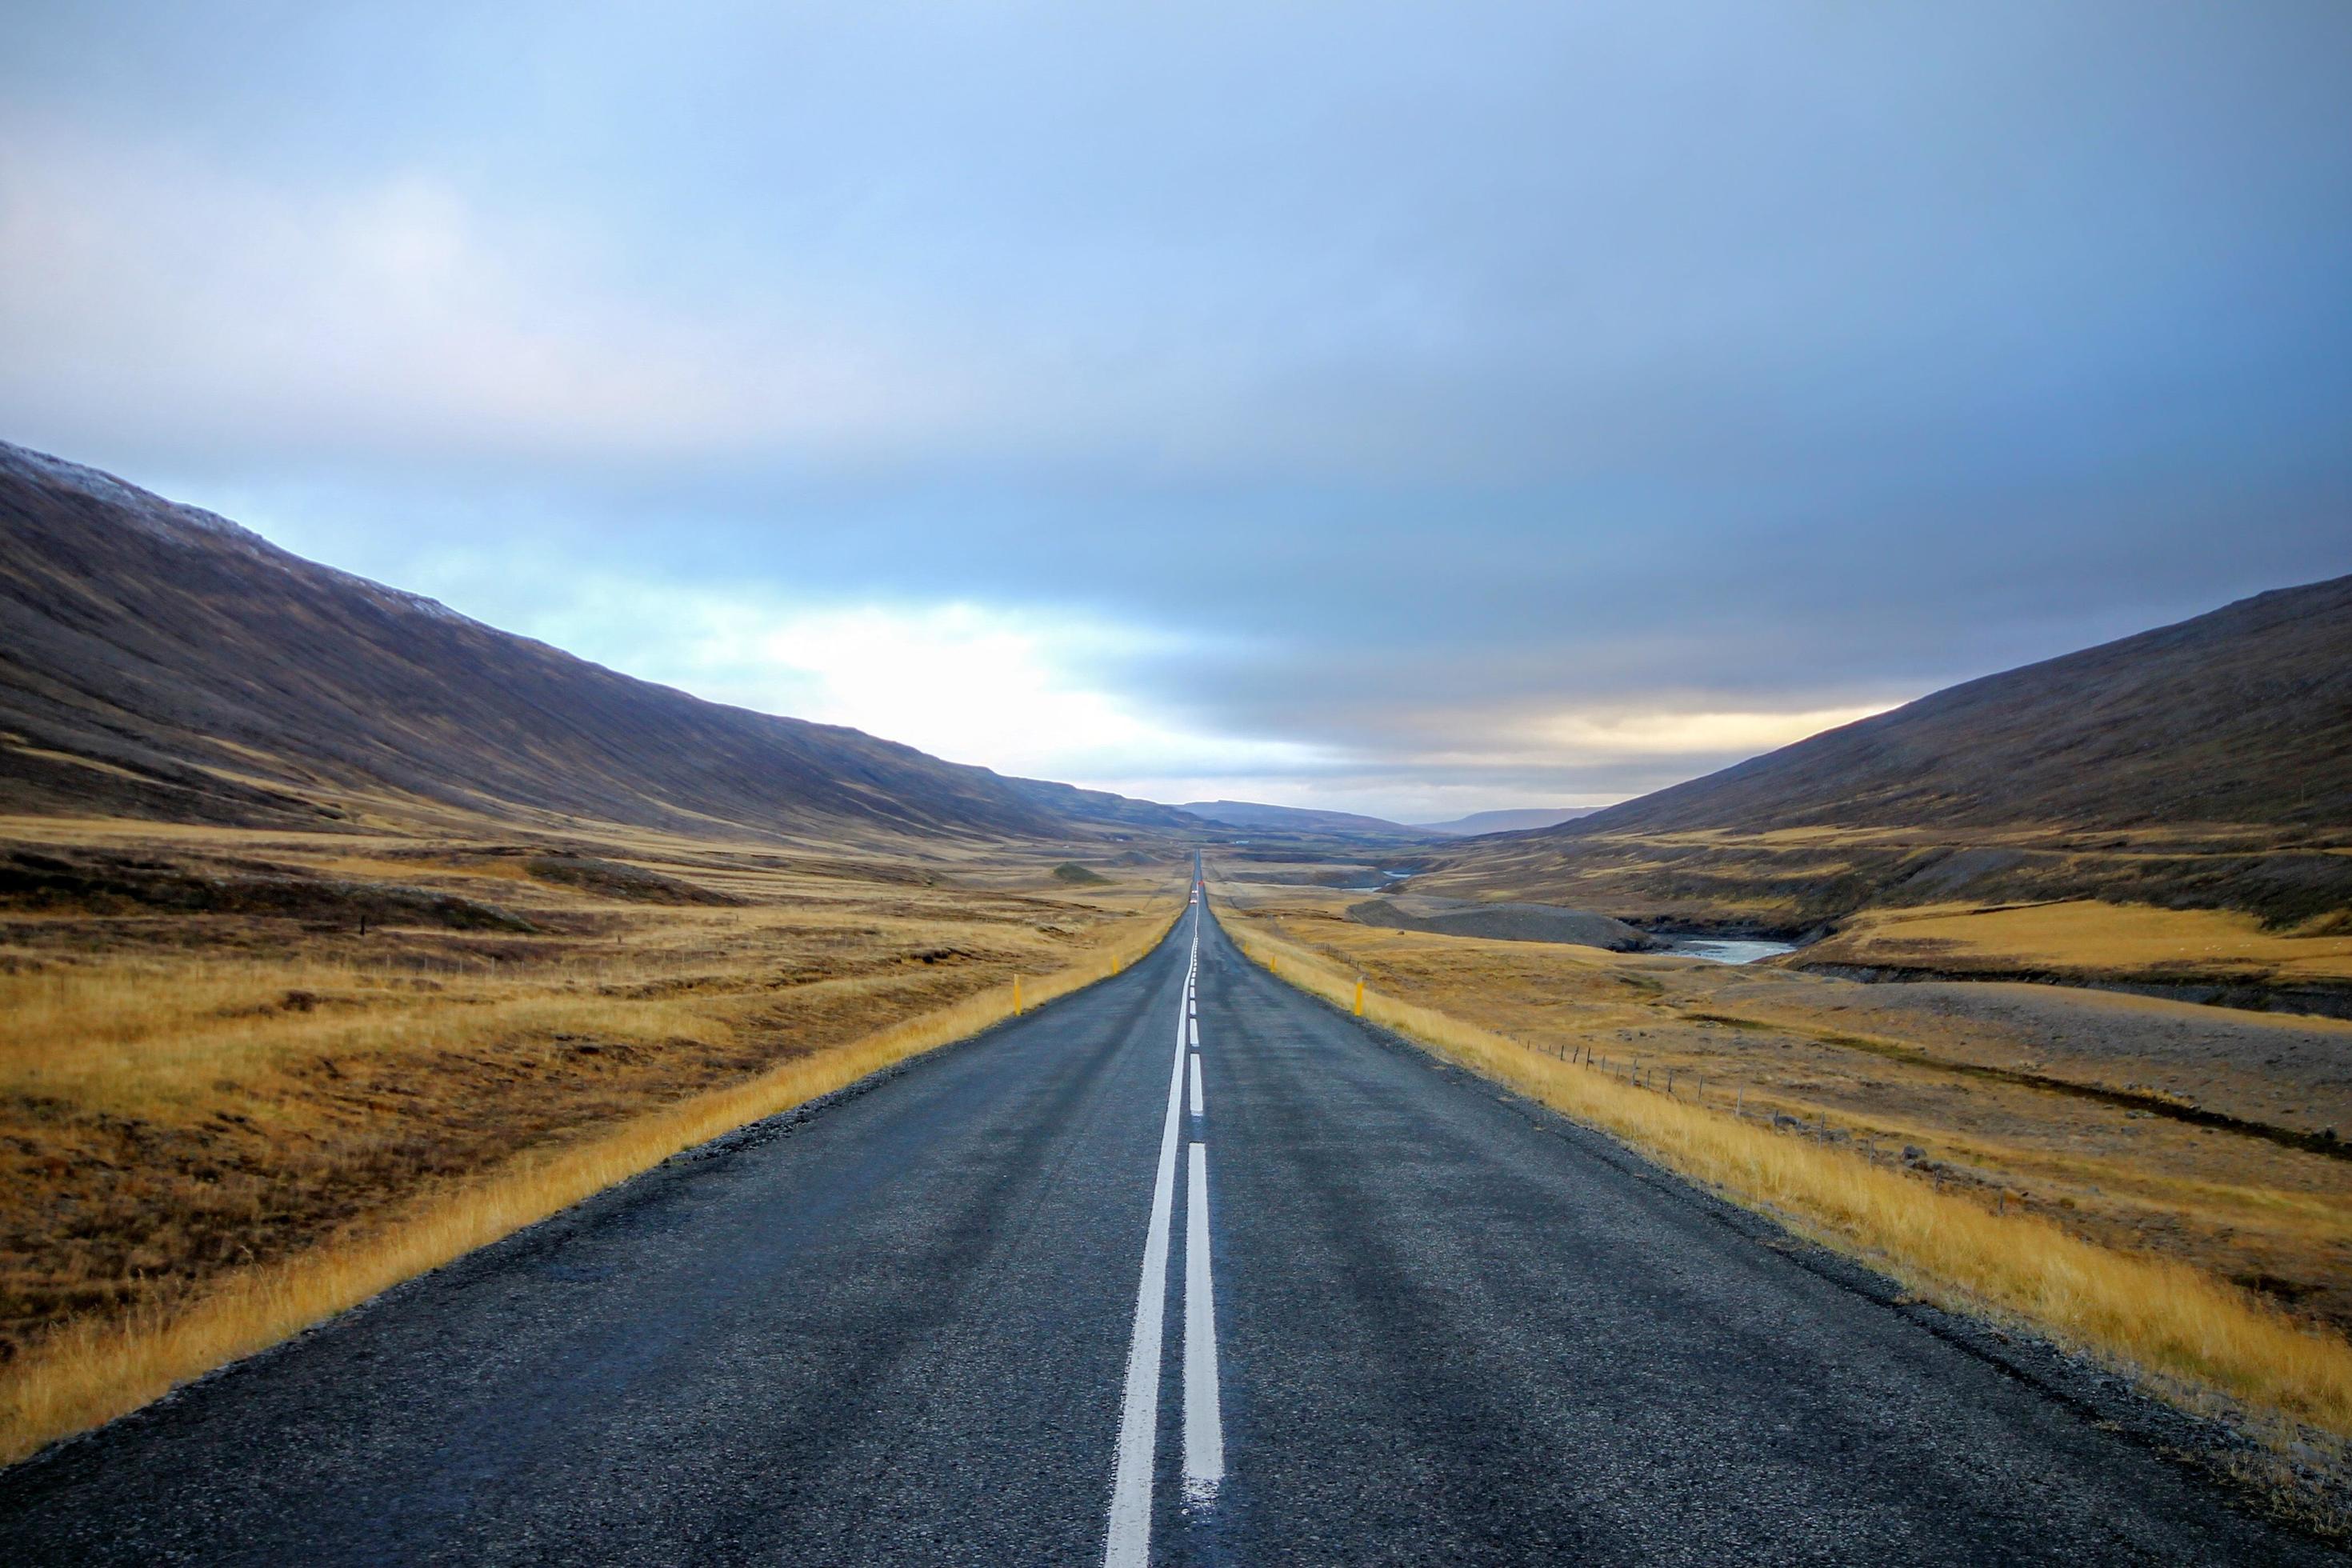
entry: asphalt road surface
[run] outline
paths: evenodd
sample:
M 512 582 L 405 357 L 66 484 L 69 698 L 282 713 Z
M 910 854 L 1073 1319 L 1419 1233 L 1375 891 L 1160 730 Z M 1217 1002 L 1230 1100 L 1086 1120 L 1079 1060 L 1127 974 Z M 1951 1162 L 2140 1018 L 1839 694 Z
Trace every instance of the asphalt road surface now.
M 2258 1562 L 2341 1561 L 2243 1513 L 2085 1399 L 1587 1134 L 1437 1066 L 1247 965 L 1213 922 L 1191 919 L 1130 971 L 793 1122 L 764 1124 L 647 1175 L 0 1479 L 0 1563 L 1209 1563 Z

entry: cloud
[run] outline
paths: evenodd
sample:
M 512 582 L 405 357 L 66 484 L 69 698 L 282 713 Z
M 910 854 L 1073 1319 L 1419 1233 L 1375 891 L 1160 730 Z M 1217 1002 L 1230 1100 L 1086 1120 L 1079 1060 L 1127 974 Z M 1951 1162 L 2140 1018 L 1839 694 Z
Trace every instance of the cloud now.
M 1213 650 L 1213 639 L 1100 621 L 1081 609 L 1015 610 L 971 603 L 797 603 L 756 592 L 659 588 L 607 579 L 573 580 L 572 596 L 520 626 L 530 635 L 714 700 L 866 729 L 952 759 L 1160 799 L 1273 796 L 1417 820 L 1442 816 L 1458 800 L 1538 805 L 1602 804 L 1883 710 L 1889 704 L 1798 711 L 1725 711 L 1699 706 L 1521 714 L 1474 708 L 1394 725 L 1358 745 L 1318 744 L 1198 726 L 1141 696 L 1116 672 L 1137 657 L 1182 659 Z
M 2195 613 L 2240 594 L 2351 569 L 2352 276 L 2352 15 L 2339 7 L 1987 4 L 1940 10 L 1604 3 L 1570 7 L 748 7 L 727 4 L 243 14 L 32 8 L 0 65 L 0 428 L 247 520 L 286 544 L 661 679 L 853 722 L 976 761 L 1146 788 L 1454 809 L 1621 795 L 1931 688 Z M 994 722 L 986 691 L 1013 692 L 1035 722 Z
M 1640 760 L 1748 755 L 1780 747 L 1821 731 L 1885 711 L 1895 704 L 1883 703 L 1854 707 L 1794 711 L 1675 710 L 1663 708 L 1564 712 L 1515 724 L 1498 723 L 1491 732 L 1499 746 L 1475 753 L 1450 753 L 1447 761 L 1536 763 L 1566 768 Z
M 1688 776 L 1889 707 L 1887 702 L 1830 710 L 1723 711 L 1704 693 L 1663 694 L 1651 707 L 1531 713 L 1500 705 L 1389 714 L 1366 734 L 1323 743 L 1199 722 L 1126 674 L 1138 661 L 1254 656 L 1204 631 L 1173 632 L 1101 619 L 1082 607 L 1016 608 L 968 602 L 798 600 L 755 587 L 676 586 L 583 574 L 512 628 L 584 656 L 719 701 L 865 729 L 952 759 L 1160 799 L 1268 796 L 1416 820 L 1444 816 L 1455 804 L 1597 805 Z M 478 560 L 450 561 L 436 587 L 464 606 L 507 567 Z
M 1165 652 L 1178 638 L 1098 621 L 1077 610 L 1046 614 L 968 603 L 798 604 L 759 593 L 659 588 L 594 579 L 521 628 L 543 639 L 717 701 L 854 726 L 959 761 L 982 760 L 1002 771 L 1109 787 L 1149 776 L 1177 777 L 1243 771 L 1291 774 L 1320 764 L 1312 747 L 1197 731 L 1097 678 L 1097 670 L 1147 647 Z
M 30 417 L 72 439 L 119 440 L 125 414 L 168 432 L 167 449 L 228 444 L 312 453 L 429 454 L 445 463 L 486 456 L 534 462 L 690 461 L 756 449 L 852 452 L 884 430 L 903 441 L 951 420 L 952 405 L 978 397 L 903 345 L 798 301 L 781 278 L 754 314 L 676 311 L 627 296 L 567 259 L 577 236 L 494 219 L 446 181 L 408 171 L 348 186 L 304 189 L 255 181 L 158 147 L 17 129 L 0 145 L 0 328 L 13 355 L 0 405 L 19 425 Z

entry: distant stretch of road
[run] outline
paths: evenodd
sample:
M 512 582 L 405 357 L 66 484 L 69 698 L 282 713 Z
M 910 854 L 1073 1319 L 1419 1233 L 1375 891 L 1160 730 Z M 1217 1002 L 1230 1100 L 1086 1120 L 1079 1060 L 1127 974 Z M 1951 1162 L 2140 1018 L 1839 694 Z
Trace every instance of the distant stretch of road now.
M 1196 909 L 1153 956 L 1113 980 L 933 1058 L 793 1125 L 767 1124 L 649 1174 L 0 1479 L 0 1563 L 1258 1563 L 2340 1562 L 2230 1507 L 2216 1491 L 2056 1392 L 1614 1148 L 1434 1064 L 1255 969 Z

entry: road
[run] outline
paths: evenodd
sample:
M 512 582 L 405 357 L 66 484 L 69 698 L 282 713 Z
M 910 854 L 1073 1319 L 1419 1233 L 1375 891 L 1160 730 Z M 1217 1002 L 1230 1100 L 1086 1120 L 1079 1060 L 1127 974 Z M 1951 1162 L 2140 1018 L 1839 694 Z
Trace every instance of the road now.
M 1149 960 L 796 1122 L 767 1123 L 648 1174 L 0 1479 L 0 1562 L 468 1563 L 1115 1563 L 2341 1561 L 2237 1511 L 2081 1394 L 1987 1346 L 1587 1134 L 1452 1072 L 1249 966 L 1213 921 L 1188 917 Z

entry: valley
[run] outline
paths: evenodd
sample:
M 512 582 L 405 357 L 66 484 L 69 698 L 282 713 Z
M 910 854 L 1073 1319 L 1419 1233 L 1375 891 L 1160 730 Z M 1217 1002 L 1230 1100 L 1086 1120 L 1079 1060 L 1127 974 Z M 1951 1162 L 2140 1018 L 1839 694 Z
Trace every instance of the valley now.
M 2348 1331 L 2352 1319 L 2352 1142 L 2335 1149 L 2325 1135 L 2352 1126 L 2352 1022 L 2256 1015 L 2068 988 L 2007 984 L 1870 985 L 1767 965 L 1724 965 L 1683 957 L 1410 932 L 1350 920 L 1343 899 L 1304 887 L 1229 884 L 1224 890 L 1241 917 L 1365 977 L 1368 988 L 1522 1040 L 1541 1054 L 1591 1052 L 1693 1101 L 1809 1127 L 1826 1122 L 1848 1149 L 1867 1143 L 1937 1182 L 2044 1216 L 2106 1245 L 2179 1258 Z M 2239 1124 L 2218 1131 L 2179 1113 L 2202 1110 Z
M 159 1332 L 259 1279 L 367 1266 L 569 1158 L 650 1162 L 692 1138 L 825 1091 L 903 1053 L 1011 1016 L 1016 975 L 1032 1006 L 1147 942 L 1177 907 L 1178 867 L 1103 865 L 1084 886 L 1055 873 L 1061 851 L 986 844 L 889 854 L 867 844 L 825 855 L 614 833 L 559 844 L 15 819 L 0 824 L 0 1436 L 16 1452 L 125 1395 L 92 1365 L 92 1347 Z
M 1334 1072 L 1361 1076 L 1378 1040 L 1314 1024 L 1312 1005 L 1241 976 L 1242 955 L 1336 1001 L 1355 985 L 1434 1052 L 1935 1301 L 2221 1424 L 2186 1448 L 2259 1508 L 2325 1531 L 2341 1527 L 2352 1437 L 2352 1030 L 2345 838 L 2309 801 L 2334 742 L 2265 764 L 2305 776 L 2231 799 L 2260 820 L 2182 822 L 2044 793 L 2033 820 L 1958 786 L 1869 784 L 1864 803 L 1810 798 L 1933 748 L 1826 736 L 1605 812 L 1495 813 L 1419 828 L 1351 814 L 1212 800 L 1180 808 L 959 766 L 866 735 L 698 702 L 309 563 L 89 469 L 0 448 L 0 513 L 22 543 L 0 575 L 0 1449 L 19 1457 L 460 1259 L 539 1247 L 537 1227 L 684 1159 L 748 1158 L 845 1093 L 876 1093 L 912 1061 L 1080 989 L 1105 1035 L 1038 1021 L 1021 1051 L 1052 1105 L 1141 1072 L 1129 968 L 1215 920 L 1222 991 L 1242 1008 L 1233 1058 L 1192 1073 L 1194 1130 L 1208 1080 L 1261 1175 L 1289 1158 L 1254 1099 L 1317 1095 L 1254 1031 L 1316 1039 Z M 2225 618 L 2240 678 L 2281 639 L 2294 659 L 2335 658 L 2336 605 Z M 1979 710 L 1944 696 L 1859 725 L 1931 730 Z M 1255 1245 L 1353 1247 L 1294 1212 Z M 1018 1115 L 992 1056 L 950 1077 Z M 945 1171 L 905 1205 L 994 1203 Z M 1097 1232 L 1116 1184 L 1059 1194 Z M 2140 690 L 2138 662 L 2092 654 L 2120 690 Z M 2203 1352 L 2182 1340 L 2183 1311 L 2215 1323 Z M 1181 1016 L 1198 1047 L 1194 973 L 1185 973 Z M 879 1111 L 886 1143 L 932 1135 Z M 2078 1300 L 2048 1282 L 2070 1268 L 2093 1283 Z M 1185 897 L 1196 855 L 1216 909 Z M 1144 1505 L 1114 1504 L 1114 1543 Z M 1090 1124 L 1022 1135 L 1097 1139 Z
M 12 5 L 0 54 L 0 1567 L 1405 1568 L 2333 1564 L 2352 1549 L 2352 5 L 866 6 L 457 6 Z

